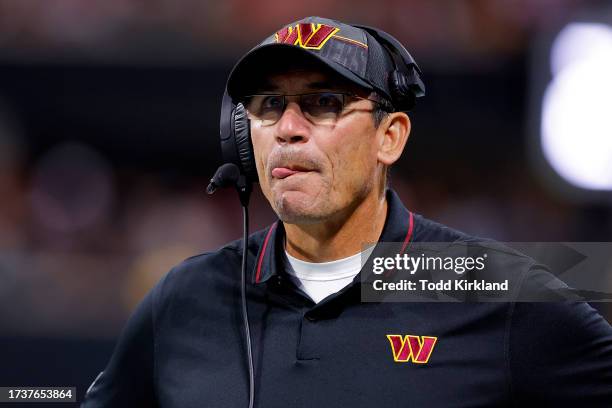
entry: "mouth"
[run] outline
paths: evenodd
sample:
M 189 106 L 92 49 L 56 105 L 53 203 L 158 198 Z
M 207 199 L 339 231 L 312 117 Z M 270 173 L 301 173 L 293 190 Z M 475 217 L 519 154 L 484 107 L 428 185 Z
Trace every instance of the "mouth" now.
M 314 170 L 309 169 L 299 166 L 287 166 L 285 167 L 276 167 L 272 169 L 271 174 L 273 178 L 279 179 L 283 179 L 291 176 L 297 174 L 303 174 Z

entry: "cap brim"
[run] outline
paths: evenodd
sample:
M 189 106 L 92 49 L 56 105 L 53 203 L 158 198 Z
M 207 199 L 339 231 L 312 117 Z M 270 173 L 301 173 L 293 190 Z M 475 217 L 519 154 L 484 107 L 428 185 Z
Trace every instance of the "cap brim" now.
M 315 52 L 297 46 L 286 44 L 271 43 L 256 48 L 248 53 L 235 65 L 230 74 L 227 85 L 228 94 L 233 97 L 244 95 L 248 90 L 257 86 L 254 82 L 260 79 L 262 74 L 269 70 L 273 70 L 275 62 L 284 61 L 296 61 L 300 58 L 320 63 L 329 68 L 351 82 L 369 90 L 373 90 L 372 85 L 342 65 L 334 61 L 322 57 Z

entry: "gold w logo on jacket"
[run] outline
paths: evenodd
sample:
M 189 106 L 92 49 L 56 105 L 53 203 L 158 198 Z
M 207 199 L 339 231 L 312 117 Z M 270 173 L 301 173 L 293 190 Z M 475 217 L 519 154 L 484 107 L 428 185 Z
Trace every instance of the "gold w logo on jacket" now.
M 395 362 L 411 362 L 421 364 L 427 363 L 431 355 L 437 341 L 437 337 L 425 336 L 403 335 L 386 335 L 391 345 L 393 357 Z

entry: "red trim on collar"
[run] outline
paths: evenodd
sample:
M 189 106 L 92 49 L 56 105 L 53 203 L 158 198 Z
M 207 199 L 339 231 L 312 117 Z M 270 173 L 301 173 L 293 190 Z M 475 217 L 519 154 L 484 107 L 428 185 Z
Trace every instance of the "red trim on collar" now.
M 412 238 L 414 223 L 413 217 L 413 213 L 409 211 L 409 225 L 406 237 L 405 237 L 400 253 L 403 253 L 411 238 Z
M 264 256 L 266 251 L 268 242 L 271 234 L 275 227 L 276 227 L 277 223 L 275 222 L 270 228 L 267 233 L 265 238 L 258 262 L 257 267 L 255 281 L 257 283 L 259 283 L 261 276 L 261 269 L 263 261 Z

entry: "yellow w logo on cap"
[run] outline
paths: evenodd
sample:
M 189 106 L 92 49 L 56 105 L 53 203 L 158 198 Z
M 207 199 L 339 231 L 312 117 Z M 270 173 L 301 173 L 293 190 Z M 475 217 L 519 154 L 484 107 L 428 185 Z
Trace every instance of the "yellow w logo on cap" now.
M 320 50 L 333 35 L 339 31 L 339 28 L 323 24 L 305 23 L 300 23 L 293 26 L 289 26 L 282 29 L 275 33 L 275 38 L 277 43 L 289 44 L 299 46 L 306 49 L 313 49 Z

